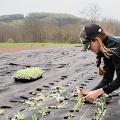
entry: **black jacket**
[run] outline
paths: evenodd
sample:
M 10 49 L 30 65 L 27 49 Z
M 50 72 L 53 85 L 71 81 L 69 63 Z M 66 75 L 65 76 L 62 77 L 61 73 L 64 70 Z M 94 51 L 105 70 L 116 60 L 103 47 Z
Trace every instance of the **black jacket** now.
M 104 66 L 105 73 L 102 80 L 93 90 L 100 89 L 98 88 L 103 88 L 103 91 L 108 94 L 112 92 L 120 87 L 120 38 L 119 38 L 108 36 L 104 41 L 104 45 L 108 48 L 117 48 L 113 51 L 116 53 L 111 56 L 109 57 L 111 58 L 107 58 L 101 53 L 99 53 L 99 57 L 102 57 L 103 58 Z M 114 81 L 113 79 L 114 75 L 115 71 L 116 73 L 117 78 Z

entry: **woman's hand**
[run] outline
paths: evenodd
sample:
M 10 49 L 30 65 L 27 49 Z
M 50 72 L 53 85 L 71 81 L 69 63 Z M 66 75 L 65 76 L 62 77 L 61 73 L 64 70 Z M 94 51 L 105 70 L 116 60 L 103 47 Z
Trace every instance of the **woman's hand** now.
M 92 91 L 88 92 L 88 94 L 83 98 L 88 101 L 93 101 L 98 97 L 103 94 L 104 94 L 104 92 L 102 88 Z
M 80 95 L 81 97 L 85 97 L 88 93 L 89 92 L 82 90 L 84 89 L 80 89 Z
M 104 94 L 104 92 L 102 88 L 100 88 L 100 89 L 88 92 L 87 92 L 82 89 L 80 89 L 80 96 L 84 97 L 86 101 L 93 101 L 98 97 L 103 94 Z

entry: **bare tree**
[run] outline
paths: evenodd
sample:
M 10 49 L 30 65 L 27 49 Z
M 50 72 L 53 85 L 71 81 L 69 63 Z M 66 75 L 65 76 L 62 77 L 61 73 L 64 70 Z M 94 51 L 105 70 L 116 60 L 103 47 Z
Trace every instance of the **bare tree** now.
M 89 5 L 82 9 L 82 11 L 80 11 L 80 14 L 87 19 L 91 20 L 90 21 L 90 22 L 95 23 L 99 20 L 100 16 L 100 13 L 101 11 L 98 5 L 96 4 L 89 4 Z
M 104 18 L 101 22 L 101 24 L 106 31 L 110 34 L 118 36 L 120 36 L 120 21 L 113 19 L 108 19 Z

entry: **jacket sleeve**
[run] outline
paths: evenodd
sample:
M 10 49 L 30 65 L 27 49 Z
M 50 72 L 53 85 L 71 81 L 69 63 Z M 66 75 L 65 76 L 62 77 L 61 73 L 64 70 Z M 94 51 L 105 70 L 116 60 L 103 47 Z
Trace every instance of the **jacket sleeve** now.
M 92 89 L 93 90 L 98 90 L 96 89 L 102 88 L 108 84 L 113 81 L 114 71 L 115 71 L 114 66 L 111 59 L 110 59 L 103 57 L 104 65 L 104 67 L 103 68 L 105 72 L 103 78 L 99 84 L 97 86 Z M 105 89 L 106 89 L 106 88 L 105 87 Z
M 112 92 L 120 87 L 120 57 L 116 56 L 118 55 L 113 55 L 112 58 L 112 62 L 114 66 L 116 72 L 117 78 L 113 81 L 103 87 L 103 91 L 108 94 Z M 107 74 L 111 76 L 111 73 Z M 105 77 L 106 79 L 110 77 Z

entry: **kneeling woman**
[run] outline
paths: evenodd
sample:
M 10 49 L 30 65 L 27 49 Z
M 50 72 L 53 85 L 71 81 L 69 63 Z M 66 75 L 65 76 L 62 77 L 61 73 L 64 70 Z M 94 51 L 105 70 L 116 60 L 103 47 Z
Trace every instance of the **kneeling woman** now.
M 101 59 L 102 58 L 103 58 L 104 66 L 103 68 L 104 72 L 103 78 L 99 84 L 94 88 L 91 91 L 87 92 L 83 90 L 81 90 L 80 95 L 83 96 L 88 101 L 94 100 L 101 95 L 105 93 L 108 94 L 109 94 L 120 87 L 120 38 L 110 36 L 106 34 L 102 27 L 96 24 L 91 24 L 87 25 L 81 30 L 80 37 L 81 42 L 84 44 L 84 50 L 86 50 L 88 49 L 92 51 L 97 55 L 98 63 L 100 63 Z M 114 80 L 113 81 L 114 74 L 116 71 L 117 78 Z

